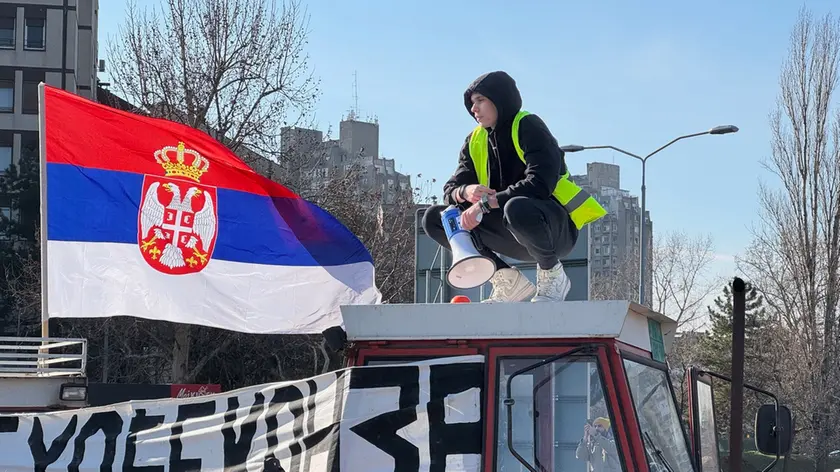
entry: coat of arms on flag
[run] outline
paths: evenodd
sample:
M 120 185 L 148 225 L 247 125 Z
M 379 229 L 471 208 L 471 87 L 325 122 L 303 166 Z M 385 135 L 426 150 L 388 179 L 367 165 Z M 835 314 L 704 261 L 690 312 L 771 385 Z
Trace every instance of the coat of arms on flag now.
M 177 147 L 167 146 L 156 151 L 154 156 L 165 172 L 164 176 L 145 175 L 143 180 L 142 199 L 139 212 L 138 241 L 144 259 L 151 267 L 166 274 L 179 275 L 199 272 L 208 264 L 214 248 L 217 232 L 217 193 L 215 187 L 200 184 L 201 176 L 209 170 L 209 161 L 196 151 L 185 147 L 184 142 L 179 142 Z

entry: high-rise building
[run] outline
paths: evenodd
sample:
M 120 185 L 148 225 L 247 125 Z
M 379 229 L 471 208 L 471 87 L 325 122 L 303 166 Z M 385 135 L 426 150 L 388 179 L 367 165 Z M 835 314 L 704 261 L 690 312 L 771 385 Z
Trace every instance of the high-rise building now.
M 368 156 L 379 157 L 379 126 L 377 122 L 357 121 L 353 115 L 340 122 L 339 131 L 339 146 L 351 156 Z
M 597 199 L 609 214 L 590 226 L 590 266 L 592 280 L 616 275 L 619 271 L 638 270 L 638 260 L 640 252 L 640 222 L 641 210 L 638 196 L 631 195 L 629 191 L 620 189 L 620 169 L 618 165 L 597 162 L 587 163 L 587 175 L 572 176 L 573 180 Z M 648 247 L 652 247 L 652 224 L 649 211 L 645 211 L 645 219 Z M 650 300 L 652 265 L 648 264 L 646 276 L 646 299 Z M 632 274 L 622 274 L 628 276 Z
M 16 0 L 12 1 L 0 0 L 0 174 L 6 173 L 12 163 L 18 166 L 22 159 L 38 159 L 38 83 L 43 82 L 95 100 L 97 91 L 98 53 L 97 31 L 98 19 L 98 0 Z M 14 218 L 9 195 L 0 195 L 0 215 Z
M 287 127 L 281 130 L 281 156 L 299 155 L 304 154 L 310 157 L 313 179 L 311 183 L 314 190 L 327 184 L 330 180 L 344 177 L 349 172 L 354 171 L 360 190 L 379 193 L 384 204 L 395 203 L 399 194 L 412 191 L 410 176 L 395 171 L 395 159 L 379 156 L 379 124 L 375 122 L 359 121 L 352 115 L 340 122 L 338 139 L 324 140 L 322 131 L 312 129 Z

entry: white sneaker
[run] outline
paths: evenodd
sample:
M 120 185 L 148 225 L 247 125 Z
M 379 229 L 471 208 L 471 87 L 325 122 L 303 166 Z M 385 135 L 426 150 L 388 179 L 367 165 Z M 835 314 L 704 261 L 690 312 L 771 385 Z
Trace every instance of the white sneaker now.
M 511 268 L 504 268 L 496 271 L 491 279 L 493 290 L 489 298 L 481 302 L 483 303 L 516 302 L 521 302 L 533 296 L 536 291 L 536 287 L 522 273 L 515 269 Z
M 562 263 L 558 261 L 556 265 L 550 269 L 546 270 L 537 267 L 537 285 L 536 296 L 530 301 L 534 302 L 564 301 L 571 287 L 571 284 L 564 270 Z

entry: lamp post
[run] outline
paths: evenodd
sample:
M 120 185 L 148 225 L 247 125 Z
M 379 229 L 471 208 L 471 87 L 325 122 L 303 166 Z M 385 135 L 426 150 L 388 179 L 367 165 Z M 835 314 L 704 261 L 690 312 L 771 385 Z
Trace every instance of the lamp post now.
M 641 198 L 640 235 L 639 303 L 645 305 L 645 270 L 648 258 L 647 251 L 646 236 L 645 232 L 646 188 L 645 180 L 646 176 L 646 163 L 649 158 L 678 141 L 689 138 L 705 135 L 720 135 L 734 133 L 738 131 L 738 127 L 731 125 L 718 126 L 706 131 L 680 136 L 674 139 L 643 157 L 610 145 L 592 146 L 569 145 L 560 147 L 565 152 L 576 152 L 595 149 L 611 149 L 629 156 L 641 161 L 642 165 Z

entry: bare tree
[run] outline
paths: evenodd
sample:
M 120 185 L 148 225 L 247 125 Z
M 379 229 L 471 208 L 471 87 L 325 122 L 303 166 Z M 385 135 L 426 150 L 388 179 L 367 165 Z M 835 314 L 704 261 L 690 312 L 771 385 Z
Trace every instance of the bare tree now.
M 624 257 L 619 258 L 616 264 L 611 267 L 609 271 L 603 271 L 596 275 L 591 277 L 590 284 L 590 294 L 592 299 L 601 300 L 630 300 L 638 302 L 639 274 L 639 262 L 638 251 L 632 251 Z
M 801 395 L 808 395 L 809 405 L 807 418 L 814 440 L 813 444 L 819 470 L 824 470 L 828 449 L 838 438 L 836 423 L 840 409 L 840 397 L 826 393 L 840 390 L 838 355 L 838 323 L 837 306 L 840 299 L 840 130 L 840 109 L 832 109 L 832 102 L 837 86 L 840 51 L 840 23 L 829 14 L 817 21 L 803 8 L 791 35 L 789 55 L 781 70 L 780 89 L 775 110 L 770 117 L 772 136 L 771 156 L 763 164 L 777 179 L 771 184 L 762 184 L 760 188 L 761 219 L 754 231 L 754 241 L 742 261 L 744 269 L 762 290 L 768 305 L 774 309 L 793 343 L 783 347 L 802 362 L 795 370 L 808 373 L 800 387 Z
M 412 188 L 391 188 L 386 199 L 382 191 L 360 191 L 358 185 L 346 178 L 340 181 L 332 181 L 323 193 L 332 197 L 323 205 L 352 231 L 365 244 L 374 260 L 376 272 L 376 283 L 383 296 L 382 300 L 386 303 L 409 303 L 413 301 L 415 275 L 414 256 L 415 258 L 414 216 L 418 206 L 415 202 L 424 201 L 429 193 L 429 185 L 435 181 L 421 183 Z M 336 195 L 353 195 L 342 198 L 336 198 Z M 416 179 L 421 180 L 423 175 L 417 174 Z
M 110 44 L 109 53 L 115 87 L 123 97 L 149 115 L 170 119 L 207 132 L 250 164 L 261 161 L 262 156 L 276 157 L 282 126 L 289 124 L 291 114 L 298 113 L 292 121 L 301 121 L 316 102 L 318 90 L 310 68 L 305 50 L 308 18 L 297 0 L 284 1 L 279 9 L 274 1 L 256 0 L 168 0 L 162 8 L 145 7 L 141 12 L 132 1 L 117 39 Z M 178 323 L 172 331 L 172 382 L 184 382 L 193 380 L 211 359 L 237 340 L 238 334 L 227 333 L 217 337 L 212 350 L 191 361 L 193 334 L 203 330 Z M 156 336 L 159 345 L 169 343 L 167 331 Z
M 308 18 L 298 0 L 284 1 L 278 11 L 275 0 L 167 0 L 161 9 L 146 7 L 141 12 L 132 1 L 117 40 L 110 43 L 109 54 L 116 90 L 127 100 L 153 116 L 164 117 L 206 131 L 238 153 L 242 145 L 267 156 L 277 152 L 280 128 L 290 123 L 290 113 L 297 112 L 295 120 L 304 118 L 316 102 L 318 88 L 309 66 L 305 48 L 308 36 Z
M 698 320 L 705 310 L 705 300 L 719 284 L 719 279 L 711 273 L 714 256 L 714 245 L 711 236 L 702 236 L 691 237 L 681 231 L 655 237 L 653 244 L 651 261 L 652 269 L 651 285 L 653 297 L 648 301 L 651 308 L 676 320 L 679 329 Z M 621 299 L 638 301 L 639 265 L 638 251 L 632 251 L 608 272 L 598 277 L 593 277 L 591 283 L 591 295 L 593 299 Z
M 692 365 L 697 365 L 698 361 L 701 357 L 701 347 L 700 342 L 702 338 L 703 334 L 695 331 L 683 331 L 675 335 L 671 348 L 667 354 L 671 378 L 675 391 L 678 411 L 681 417 L 688 420 L 688 385 L 686 381 L 686 374 Z
M 712 237 L 708 235 L 689 236 L 683 232 L 674 232 L 658 236 L 654 244 L 652 261 L 653 265 L 652 278 L 653 296 L 651 306 L 655 311 L 665 314 L 676 320 L 679 328 L 697 322 L 706 310 L 705 302 L 709 295 L 719 287 L 720 279 L 710 272 L 714 261 L 714 243 Z
M 3 256 L 3 298 L 7 300 L 8 306 L 8 312 L 0 332 L 15 336 L 40 335 L 39 328 L 41 320 L 40 265 L 38 260 L 19 252 L 12 252 Z

